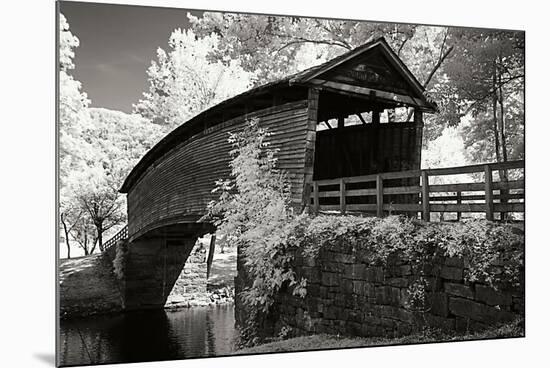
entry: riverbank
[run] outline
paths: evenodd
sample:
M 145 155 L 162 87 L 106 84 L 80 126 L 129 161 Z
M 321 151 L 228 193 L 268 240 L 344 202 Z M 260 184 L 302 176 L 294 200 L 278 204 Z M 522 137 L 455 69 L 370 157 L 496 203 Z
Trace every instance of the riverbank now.
M 59 263 L 59 290 L 61 298 L 60 309 L 60 314 L 62 318 L 67 318 L 75 316 L 86 316 L 101 313 L 115 313 L 122 310 L 122 297 L 119 290 L 118 283 L 112 271 L 112 265 L 110 259 L 102 254 L 94 254 L 92 255 L 69 259 L 62 259 Z
M 59 260 L 60 302 L 60 312 L 61 318 L 76 318 L 99 314 L 113 314 L 124 310 L 120 282 L 114 274 L 112 260 L 106 253 L 98 253 L 92 255 L 69 259 L 63 259 Z M 173 311 L 185 308 L 234 304 L 234 278 L 236 274 L 236 251 L 215 254 L 209 279 L 206 275 L 206 262 L 205 250 L 201 247 L 197 247 L 195 254 L 189 257 L 180 277 L 166 301 L 165 309 Z
M 254 354 L 265 353 L 336 349 L 359 347 L 367 347 L 441 342 L 463 341 L 493 339 L 502 338 L 521 337 L 525 336 L 523 320 L 518 320 L 513 322 L 497 326 L 480 332 L 451 335 L 438 330 L 431 329 L 419 334 L 414 334 L 397 338 L 362 338 L 346 337 L 323 334 L 299 337 L 283 340 L 275 341 L 252 347 L 239 350 L 233 354 Z

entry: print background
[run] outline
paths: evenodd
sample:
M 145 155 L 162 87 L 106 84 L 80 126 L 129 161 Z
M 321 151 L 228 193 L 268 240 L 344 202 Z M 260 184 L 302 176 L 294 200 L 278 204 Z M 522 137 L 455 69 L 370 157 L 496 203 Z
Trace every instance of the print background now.
M 1 23 L 4 81 L 2 100 L 8 114 L 3 119 L 1 152 L 3 159 L 1 192 L 4 196 L 1 214 L 4 232 L 2 278 L 3 282 L 2 327 L 3 354 L 0 358 L 2 366 L 11 367 L 23 366 L 28 367 L 52 366 L 54 361 L 55 230 L 54 123 L 54 28 L 54 1 L 24 1 L 4 4 Z M 336 3 L 300 2 L 285 0 L 270 3 L 235 0 L 230 2 L 214 0 L 202 1 L 142 1 L 121 1 L 120 3 L 254 12 L 384 20 L 522 29 L 527 30 L 527 116 L 527 148 L 529 179 L 527 185 L 529 198 L 544 198 L 544 173 L 535 168 L 545 166 L 544 139 L 549 136 L 545 122 L 546 106 L 544 89 L 549 82 L 544 65 L 548 59 L 546 14 L 541 5 L 533 6 L 513 1 L 464 1 L 444 4 L 438 1 L 400 1 L 371 3 L 342 0 Z M 519 366 L 527 361 L 544 361 L 548 320 L 545 314 L 549 302 L 545 284 L 546 276 L 544 262 L 549 253 L 544 232 L 546 221 L 541 208 L 546 204 L 545 200 L 528 201 L 527 236 L 527 338 L 496 341 L 392 347 L 231 358 L 139 364 L 132 367 L 204 367 L 221 364 L 227 367 L 333 366 L 352 363 L 373 365 L 432 366 Z

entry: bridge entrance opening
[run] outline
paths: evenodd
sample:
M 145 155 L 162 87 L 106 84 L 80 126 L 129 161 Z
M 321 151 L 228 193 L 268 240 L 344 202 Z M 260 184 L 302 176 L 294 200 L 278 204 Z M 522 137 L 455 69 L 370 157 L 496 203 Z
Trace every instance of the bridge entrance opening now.
M 327 185 L 317 188 L 324 192 L 339 191 L 341 183 L 337 179 L 346 181 L 347 178 L 372 175 L 383 173 L 420 169 L 422 133 L 422 112 L 416 108 L 370 98 L 359 97 L 333 92 L 321 91 L 319 96 L 313 174 L 313 181 L 321 183 L 328 180 Z M 346 205 L 375 204 L 377 198 L 373 195 L 376 188 L 376 180 L 363 182 L 345 182 L 346 191 L 364 191 L 364 195 L 355 195 L 345 198 Z M 418 194 L 386 195 L 386 203 L 418 203 Z M 419 185 L 418 178 L 402 178 L 386 181 L 386 185 L 401 187 Z M 340 205 L 341 198 L 324 196 L 319 199 L 319 205 Z

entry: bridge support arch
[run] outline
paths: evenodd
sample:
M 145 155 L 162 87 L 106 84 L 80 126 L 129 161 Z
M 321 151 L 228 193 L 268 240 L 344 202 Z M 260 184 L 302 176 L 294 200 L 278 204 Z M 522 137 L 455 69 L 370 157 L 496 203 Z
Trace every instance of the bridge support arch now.
M 129 242 L 125 261 L 124 276 L 120 283 L 123 306 L 123 310 L 154 309 L 163 308 L 170 294 L 199 238 L 208 233 L 213 231 L 213 226 L 209 224 L 181 223 L 166 226 L 153 230 Z

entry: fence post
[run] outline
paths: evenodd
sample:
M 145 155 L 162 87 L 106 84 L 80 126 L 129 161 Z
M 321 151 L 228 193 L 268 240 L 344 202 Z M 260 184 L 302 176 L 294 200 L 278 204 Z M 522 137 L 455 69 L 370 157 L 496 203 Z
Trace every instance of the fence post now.
M 428 175 L 427 171 L 423 170 L 421 174 L 422 180 L 422 193 L 421 197 L 422 201 L 422 217 L 424 221 L 429 222 L 430 220 L 430 216 L 429 193 L 429 184 Z
M 319 210 L 320 205 L 319 204 L 319 186 L 317 182 L 315 180 L 313 183 L 314 202 L 313 209 L 315 214 L 317 214 Z
M 460 205 L 462 203 L 461 198 L 461 192 L 459 191 L 455 192 L 457 193 L 457 205 Z M 459 211 L 457 211 L 457 221 L 460 221 L 461 219 L 461 212 Z
M 377 216 L 379 217 L 383 217 L 383 180 L 381 176 L 382 175 L 377 175 L 376 178 L 376 196 L 377 212 Z
M 340 210 L 341 214 L 345 214 L 346 212 L 346 186 L 343 178 L 340 178 Z
M 490 165 L 484 165 L 485 177 L 485 191 L 486 213 L 486 219 L 489 221 L 493 221 L 494 217 L 493 208 L 493 194 L 492 175 L 492 171 Z

